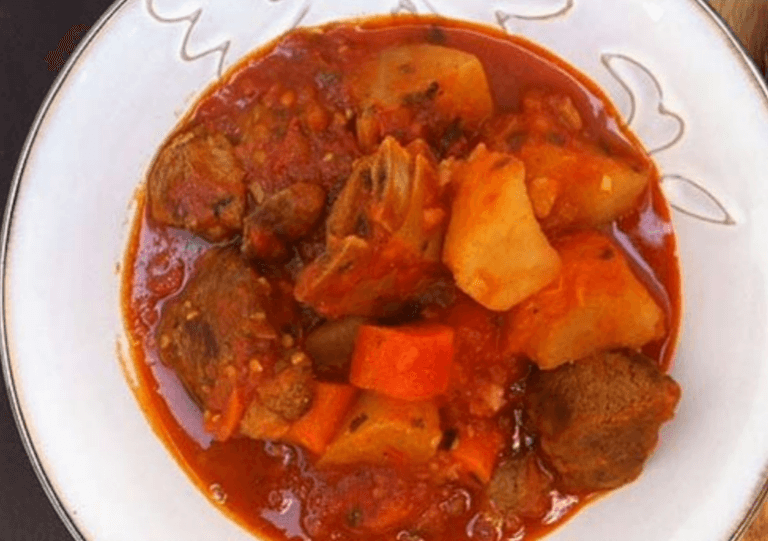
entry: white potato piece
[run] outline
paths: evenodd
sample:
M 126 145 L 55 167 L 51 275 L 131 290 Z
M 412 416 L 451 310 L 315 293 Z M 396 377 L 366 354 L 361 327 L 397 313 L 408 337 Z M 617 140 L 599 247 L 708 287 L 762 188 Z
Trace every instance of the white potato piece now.
M 363 392 L 357 402 L 348 415 L 338 435 L 330 444 L 317 465 L 368 463 L 372 464 L 393 463 L 423 463 L 433 457 L 441 440 L 440 418 L 437 407 L 432 401 L 405 401 L 370 392 Z
M 648 166 L 637 165 L 635 170 L 630 164 L 622 160 L 604 155 L 592 150 L 574 150 L 547 143 L 525 144 L 520 151 L 520 158 L 525 164 L 529 189 L 544 231 L 561 230 L 572 227 L 595 227 L 612 221 L 633 208 L 638 198 L 646 188 L 654 171 Z
M 653 340 L 663 337 L 665 330 L 665 320 L 663 312 L 646 288 L 632 272 L 621 250 L 607 237 L 597 232 L 582 232 L 562 238 L 555 243 L 562 260 L 562 271 L 558 280 L 523 302 L 508 314 L 504 330 L 508 352 L 528 355 L 541 369 L 553 369 L 565 363 L 584 358 L 605 350 L 624 347 L 638 348 Z
M 543 233 L 536 219 L 526 191 L 524 166 L 519 160 L 508 154 L 491 152 L 481 143 L 466 162 L 453 162 L 450 173 L 451 183 L 455 184 L 455 194 L 452 204 L 452 213 L 445 239 L 442 261 L 450 268 L 459 287 L 482 305 L 492 310 L 505 311 L 544 287 L 556 278 L 560 269 L 560 258 Z
M 362 104 L 361 113 L 358 119 L 358 136 L 368 148 L 377 142 L 377 138 L 396 126 L 407 130 L 415 120 L 410 113 L 420 108 L 435 111 L 439 124 L 444 127 L 459 118 L 465 128 L 476 129 L 493 111 L 493 102 L 484 68 L 478 58 L 466 52 L 442 46 L 426 44 L 412 44 L 386 49 L 373 59 L 363 64 L 350 80 L 350 88 L 357 101 Z M 389 116 L 389 120 L 384 121 L 381 115 Z

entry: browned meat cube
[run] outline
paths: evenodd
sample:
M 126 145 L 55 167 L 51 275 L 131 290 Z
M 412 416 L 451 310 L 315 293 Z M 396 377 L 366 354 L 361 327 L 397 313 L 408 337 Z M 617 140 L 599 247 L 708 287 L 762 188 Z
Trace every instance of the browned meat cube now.
M 561 482 L 560 488 L 567 491 L 586 492 L 616 488 L 637 478 L 657 442 L 660 424 L 671 419 L 680 396 L 680 388 L 672 378 L 664 374 L 652 360 L 638 353 L 623 353 L 613 352 L 595 355 L 550 371 L 536 371 L 529 379 L 526 401 L 526 414 L 531 427 L 538 433 L 541 450 L 548 463 L 559 475 Z
M 279 336 L 266 316 L 266 308 L 269 304 L 271 286 L 242 261 L 236 249 L 210 250 L 199 260 L 196 271 L 181 294 L 165 305 L 158 328 L 158 336 L 161 358 L 164 363 L 174 368 L 187 387 L 201 403 L 206 404 L 210 400 L 211 390 L 228 365 L 238 372 L 260 351 L 268 351 Z
M 289 422 L 281 416 L 267 408 L 266 406 L 257 400 L 253 400 L 248 407 L 243 416 L 239 429 L 242 435 L 255 439 L 278 440 L 287 434 L 291 426 Z
M 148 179 L 149 210 L 151 217 L 163 224 L 187 229 L 211 241 L 219 241 L 230 237 L 241 229 L 245 203 L 244 171 L 237 159 L 232 146 L 223 134 L 209 133 L 203 128 L 196 128 L 177 135 L 164 146 L 153 163 Z
M 307 352 L 312 357 L 314 370 L 321 379 L 343 382 L 347 382 L 349 378 L 350 365 L 354 349 L 355 342 L 360 326 L 371 321 L 365 318 L 351 316 L 336 320 L 327 321 L 313 330 L 307 335 L 304 346 Z
M 257 390 L 258 396 L 265 407 L 289 421 L 293 421 L 299 418 L 309 409 L 313 396 L 311 383 L 313 378 L 311 364 L 307 356 L 299 354 L 293 358 L 300 358 L 299 363 L 281 371 L 273 378 L 260 385 Z
M 244 414 L 240 427 L 240 433 L 255 439 L 278 439 L 284 436 L 290 428 L 291 422 L 296 420 L 309 410 L 314 396 L 314 382 L 309 359 L 305 355 L 299 354 L 293 357 L 299 357 L 302 361 L 277 373 L 275 377 L 261 381 L 257 390 L 257 397 L 250 402 Z
M 535 455 L 528 452 L 525 456 L 505 460 L 496 468 L 488 486 L 488 496 L 496 511 L 508 517 L 540 518 L 546 513 L 550 504 L 549 494 L 552 489 L 552 480 L 549 475 L 542 470 Z
M 265 260 L 281 259 L 287 255 L 286 244 L 299 239 L 309 233 L 322 214 L 326 198 L 325 191 L 319 186 L 308 183 L 297 183 L 268 197 L 264 197 L 262 192 L 255 190 L 256 194 L 261 194 L 263 201 L 257 201 L 258 207 L 244 219 L 244 236 L 242 248 L 244 255 Z
M 203 255 L 198 263 L 196 271 L 180 295 L 169 301 L 163 309 L 157 332 L 162 362 L 174 369 L 191 394 L 204 408 L 212 431 L 222 440 L 234 433 L 246 409 L 257 403 L 271 412 L 278 421 L 286 422 L 298 418 L 311 404 L 313 389 L 309 358 L 293 347 L 292 341 L 285 341 L 278 331 L 295 318 L 290 286 L 277 281 L 270 282 L 245 263 L 235 248 L 213 249 Z

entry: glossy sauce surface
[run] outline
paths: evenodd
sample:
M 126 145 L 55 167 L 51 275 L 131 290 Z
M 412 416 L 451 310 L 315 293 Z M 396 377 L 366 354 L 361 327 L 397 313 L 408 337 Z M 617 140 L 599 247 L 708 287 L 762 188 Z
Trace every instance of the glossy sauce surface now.
M 443 528 L 432 538 L 498 540 L 501 531 L 477 512 L 484 487 L 470 482 L 446 482 L 437 487 L 428 482 L 428 473 L 372 467 L 367 475 L 356 475 L 353 469 L 317 470 L 310 455 L 297 446 L 238 438 L 216 443 L 202 428 L 202 416 L 171 369 L 159 362 L 154 332 L 165 300 L 180 291 L 192 273 L 196 259 L 212 246 L 189 233 L 157 225 L 147 217 L 142 202 L 128 254 L 124 283 L 124 307 L 129 329 L 135 340 L 133 353 L 140 381 L 139 400 L 155 429 L 184 468 L 210 499 L 247 528 L 277 539 L 343 540 L 357 538 L 354 513 L 345 515 L 346 524 L 323 523 L 322 510 L 336 505 L 355 509 L 354 502 L 375 489 L 389 490 L 389 500 L 428 502 L 422 507 Z M 647 165 L 648 159 L 633 136 L 620 129 L 617 113 L 594 84 L 545 51 L 525 41 L 486 29 L 452 23 L 399 18 L 326 28 L 322 34 L 299 32 L 239 64 L 199 102 L 186 123 L 199 123 L 224 132 L 234 140 L 242 139 L 242 117 L 256 101 L 285 95 L 282 88 L 323 88 L 316 66 L 321 63 L 333 68 L 325 75 L 352 70 L 361 57 L 394 44 L 426 42 L 461 49 L 476 55 L 483 63 L 498 112 L 519 112 L 526 91 L 537 89 L 569 95 L 584 120 L 586 136 L 609 152 Z M 656 177 L 635 210 L 612 224 L 607 232 L 624 248 L 636 272 L 665 312 L 668 332 L 664 338 L 645 347 L 643 351 L 668 369 L 672 359 L 680 317 L 680 280 L 670 216 Z M 483 380 L 498 361 L 493 344 L 499 340 L 493 313 L 478 306 L 457 314 L 449 309 L 440 315 L 443 320 L 458 319 L 467 331 L 458 337 L 468 366 L 480 364 L 488 368 L 469 375 L 469 386 Z M 553 490 L 549 511 L 542 519 L 520 522 L 515 539 L 530 539 L 544 535 L 591 498 L 586 494 L 562 494 Z M 337 191 L 357 153 L 330 140 L 320 149 L 311 149 L 305 163 L 321 163 L 329 192 Z M 300 245 L 297 255 L 286 267 L 294 277 L 308 259 L 322 252 L 323 238 L 322 231 Z M 344 96 L 331 93 L 311 96 L 328 110 L 342 110 L 349 106 Z M 419 540 L 406 530 L 396 534 L 364 535 L 368 539 Z M 529 362 L 522 360 L 511 370 L 522 390 Z M 510 419 L 517 421 L 518 438 L 525 444 L 526 435 L 521 431 L 514 398 L 506 408 Z M 264 174 L 257 164 L 248 173 L 255 176 Z M 344 159 L 322 161 L 329 153 Z M 393 479 L 402 477 L 407 482 L 398 484 Z M 339 55 L 344 47 L 353 53 Z

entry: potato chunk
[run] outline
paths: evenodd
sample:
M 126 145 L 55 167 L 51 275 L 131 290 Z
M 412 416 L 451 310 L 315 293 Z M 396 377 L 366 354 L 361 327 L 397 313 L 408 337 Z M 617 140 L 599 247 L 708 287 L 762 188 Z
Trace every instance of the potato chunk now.
M 429 111 L 433 121 L 428 123 L 432 129 L 444 127 L 459 118 L 465 127 L 474 129 L 493 112 L 493 103 L 484 69 L 478 58 L 471 54 L 451 48 L 427 44 L 412 44 L 385 49 L 377 57 L 361 66 L 351 81 L 351 92 L 362 106 L 362 113 L 358 120 L 358 133 L 364 146 L 375 145 L 381 137 L 399 128 L 408 130 L 421 123 L 416 118 L 418 110 Z M 436 119 L 438 125 L 432 125 Z
M 357 92 L 375 104 L 386 106 L 397 106 L 421 99 L 428 100 L 432 92 L 437 109 L 476 124 L 491 114 L 493 106 L 489 88 L 483 67 L 477 57 L 464 51 L 430 44 L 411 44 L 384 50 L 374 62 L 361 69 L 360 86 L 355 86 Z
M 374 464 L 411 462 L 416 463 L 426 462 L 434 455 L 442 437 L 439 415 L 436 405 L 432 401 L 417 402 L 403 401 L 372 393 L 366 392 L 360 398 L 349 414 L 339 435 L 331 443 L 319 461 L 319 465 L 338 464 L 370 463 Z
M 578 151 L 548 143 L 531 143 L 523 146 L 519 154 L 526 167 L 527 184 L 544 231 L 559 231 L 574 227 L 595 227 L 612 221 L 631 209 L 648 184 L 653 172 L 649 167 L 634 169 L 627 163 L 585 148 Z
M 492 310 L 505 311 L 555 280 L 560 268 L 559 256 L 547 241 L 536 219 L 526 191 L 524 165 L 509 154 L 490 152 L 481 143 L 466 162 L 454 162 L 450 180 L 457 186 L 443 251 L 443 261 L 451 270 L 459 287 L 479 303 Z
M 651 341 L 663 337 L 665 330 L 664 314 L 645 287 L 631 271 L 621 251 L 611 240 L 598 232 L 584 232 L 564 237 L 555 244 L 562 259 L 562 271 L 559 279 L 524 302 L 509 313 L 505 325 L 508 352 L 524 353 L 543 369 L 552 369 L 562 364 L 591 355 L 603 350 L 621 347 L 638 348 Z

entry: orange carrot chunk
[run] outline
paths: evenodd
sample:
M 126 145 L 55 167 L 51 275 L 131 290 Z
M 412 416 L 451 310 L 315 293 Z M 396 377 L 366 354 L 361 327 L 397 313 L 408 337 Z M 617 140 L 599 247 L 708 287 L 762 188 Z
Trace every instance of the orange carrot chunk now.
M 350 382 L 357 387 L 374 391 L 398 399 L 414 401 L 429 399 L 445 392 L 448 385 L 451 365 L 454 353 L 454 330 L 448 326 L 424 323 L 394 327 L 385 327 L 366 325 L 360 327 L 356 341 L 351 365 Z
M 489 482 L 495 468 L 499 453 L 504 445 L 504 435 L 497 429 L 479 429 L 475 428 L 471 430 L 463 430 L 459 432 L 458 441 L 456 446 L 451 453 L 454 459 L 469 473 L 473 474 L 481 481 L 485 483 Z
M 204 423 L 206 430 L 213 435 L 215 440 L 220 441 L 227 441 L 234 433 L 243 416 L 245 408 L 243 402 L 241 390 L 236 387 L 231 392 L 228 398 L 226 406 L 222 413 L 209 416 Z
M 303 446 L 315 454 L 322 454 L 330 441 L 336 435 L 350 408 L 358 392 L 356 388 L 349 385 L 318 382 L 316 388 L 313 403 L 309 411 L 295 422 L 283 439 Z

